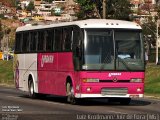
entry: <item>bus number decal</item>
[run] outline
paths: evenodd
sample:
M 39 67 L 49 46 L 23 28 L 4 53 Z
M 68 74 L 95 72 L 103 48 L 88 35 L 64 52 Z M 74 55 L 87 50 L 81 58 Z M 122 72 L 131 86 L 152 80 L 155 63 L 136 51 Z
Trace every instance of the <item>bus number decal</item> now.
M 50 55 L 42 55 L 41 63 L 41 67 L 43 67 L 45 63 L 53 63 L 54 60 L 54 56 Z

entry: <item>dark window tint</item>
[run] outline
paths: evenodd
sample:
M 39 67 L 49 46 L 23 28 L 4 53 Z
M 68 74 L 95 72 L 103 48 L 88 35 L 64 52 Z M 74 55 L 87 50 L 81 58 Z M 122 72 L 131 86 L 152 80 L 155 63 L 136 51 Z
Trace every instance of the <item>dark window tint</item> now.
M 33 52 L 37 50 L 37 44 L 38 36 L 38 32 L 31 32 L 30 35 L 31 33 L 30 46 L 30 51 Z
M 61 51 L 62 49 L 62 44 L 61 46 L 62 40 L 62 29 L 61 28 L 57 28 L 56 30 L 55 28 L 55 50 L 57 51 Z
M 43 51 L 44 49 L 45 42 L 44 37 L 44 31 L 39 31 L 38 34 L 38 51 Z
M 22 34 L 21 33 L 17 33 L 16 36 L 16 41 L 15 48 L 15 52 L 20 52 L 21 50 L 22 37 Z
M 80 46 L 81 42 L 81 33 L 79 28 L 78 27 L 74 27 L 73 32 L 73 42 L 72 47 L 73 49 Z
M 23 35 L 22 49 L 23 52 L 28 52 L 29 50 L 29 41 L 30 35 L 29 37 L 29 32 L 24 32 Z
M 53 46 L 54 36 L 54 32 L 51 28 L 50 30 L 46 30 L 45 34 L 46 44 L 46 51 L 50 51 L 49 52 L 53 50 Z
M 72 40 L 72 31 L 73 31 L 71 27 L 67 28 L 64 28 L 63 33 L 64 34 L 63 37 L 63 50 L 66 51 L 70 51 L 71 50 Z

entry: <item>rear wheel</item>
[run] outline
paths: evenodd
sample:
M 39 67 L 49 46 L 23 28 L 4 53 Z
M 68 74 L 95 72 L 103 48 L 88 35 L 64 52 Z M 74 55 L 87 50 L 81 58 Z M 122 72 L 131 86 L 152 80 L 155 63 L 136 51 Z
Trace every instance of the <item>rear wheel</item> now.
M 68 102 L 72 104 L 76 104 L 76 99 L 74 95 L 74 91 L 73 86 L 70 82 L 67 82 L 66 87 L 67 98 L 67 102 Z
M 36 94 L 34 90 L 34 85 L 33 80 L 30 80 L 28 85 L 29 89 L 29 97 L 34 98 L 36 98 Z

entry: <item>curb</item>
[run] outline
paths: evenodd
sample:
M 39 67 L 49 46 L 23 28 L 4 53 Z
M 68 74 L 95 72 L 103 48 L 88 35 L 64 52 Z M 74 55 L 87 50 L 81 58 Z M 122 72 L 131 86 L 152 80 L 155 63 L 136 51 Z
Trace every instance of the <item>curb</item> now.
M 0 86 L 13 88 L 16 87 L 14 85 L 10 85 L 2 83 L 0 83 Z
M 144 95 L 144 98 L 150 98 L 159 99 L 160 101 L 160 96 L 154 96 L 148 95 Z

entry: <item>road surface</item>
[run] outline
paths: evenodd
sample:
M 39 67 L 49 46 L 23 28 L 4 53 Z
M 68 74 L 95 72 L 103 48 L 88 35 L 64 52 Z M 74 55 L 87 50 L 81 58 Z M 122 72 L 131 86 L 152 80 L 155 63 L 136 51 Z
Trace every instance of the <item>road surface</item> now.
M 132 99 L 130 105 L 119 105 L 121 104 L 115 102 L 111 103 L 106 100 L 108 99 L 104 99 L 84 100 L 78 105 L 71 105 L 67 103 L 65 98 L 63 97 L 52 96 L 48 96 L 44 98 L 34 99 L 29 98 L 26 93 L 23 92 L 15 89 L 15 88 L 4 87 L 0 86 L 0 107 L 1 105 L 0 118 L 2 120 L 117 120 L 122 120 L 126 119 L 127 120 L 160 120 L 160 100 L 156 99 L 146 98 L 136 99 Z

